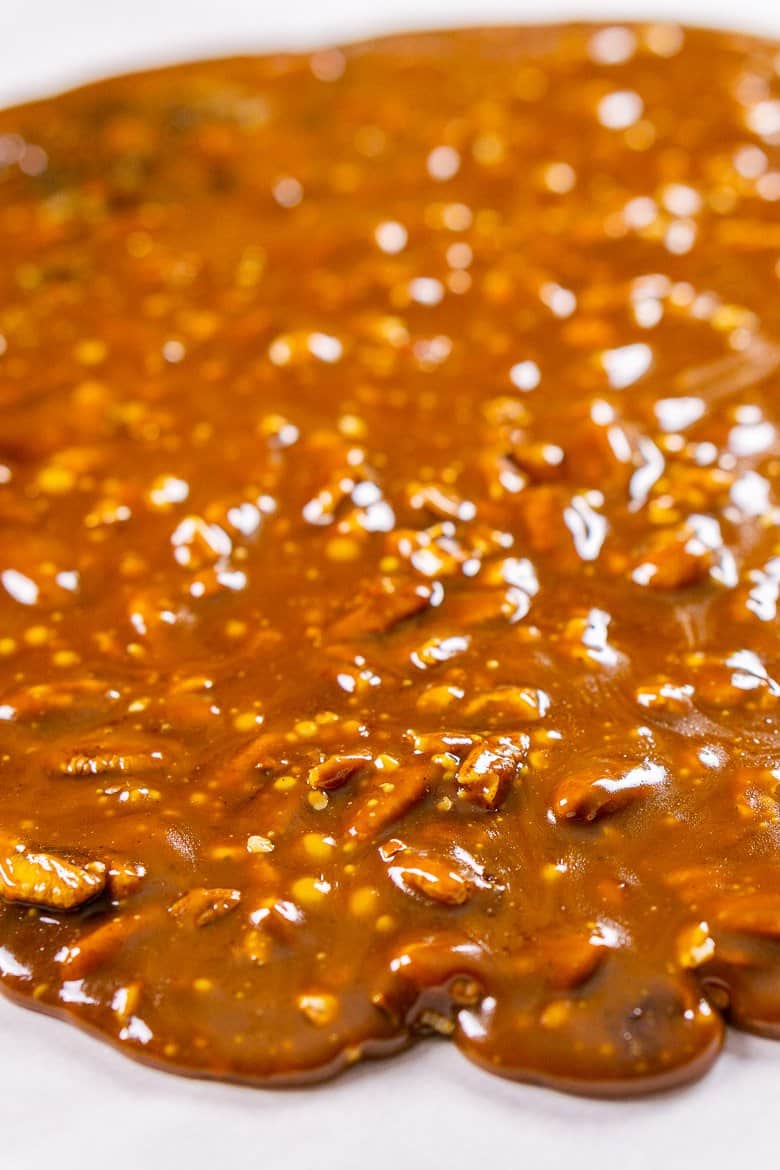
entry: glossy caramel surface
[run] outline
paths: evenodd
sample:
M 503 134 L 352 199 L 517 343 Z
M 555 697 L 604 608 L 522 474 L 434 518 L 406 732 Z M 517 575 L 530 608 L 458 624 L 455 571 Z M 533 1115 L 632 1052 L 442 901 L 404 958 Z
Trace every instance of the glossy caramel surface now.
M 415 35 L 315 53 L 203 63 L 110 81 L 0 115 L 0 979 L 9 994 L 105 1034 L 130 1054 L 193 1073 L 268 1083 L 320 1077 L 437 1032 L 493 1072 L 595 1094 L 646 1091 L 697 1074 L 717 1055 L 726 1021 L 770 1034 L 780 1030 L 780 295 L 780 46 L 747 37 L 648 25 L 524 28 Z

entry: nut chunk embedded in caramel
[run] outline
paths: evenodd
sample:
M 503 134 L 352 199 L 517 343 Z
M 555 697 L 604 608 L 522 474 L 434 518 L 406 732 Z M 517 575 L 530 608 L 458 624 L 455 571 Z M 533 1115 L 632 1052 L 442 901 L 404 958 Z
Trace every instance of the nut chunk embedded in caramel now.
M 385 633 L 402 622 L 418 614 L 430 604 L 432 592 L 429 587 L 421 583 L 407 580 L 397 581 L 384 576 L 367 588 L 354 606 L 331 626 L 329 633 L 333 639 L 350 638 Z
M 171 914 L 180 921 L 199 927 L 208 925 L 223 917 L 238 906 L 241 900 L 241 892 L 234 889 L 214 889 L 196 888 L 184 895 L 170 907 Z
M 419 895 L 431 901 L 446 905 L 456 906 L 464 904 L 469 898 L 471 891 L 471 884 L 466 876 L 448 859 L 428 854 L 419 854 L 403 851 L 400 856 L 397 863 L 390 867 L 389 872 L 394 884 L 406 892 Z
M 512 782 L 525 762 L 530 741 L 525 734 L 489 736 L 470 751 L 459 768 L 456 778 L 461 795 L 470 802 L 481 805 L 488 809 L 495 810 L 503 803 Z
M 307 779 L 311 788 L 328 791 L 341 787 L 354 775 L 371 762 L 371 756 L 366 755 L 340 755 L 332 756 L 310 770 Z
M 348 835 L 359 841 L 365 841 L 381 833 L 425 798 L 432 784 L 441 774 L 442 768 L 434 762 L 412 762 L 401 766 L 388 775 L 388 779 L 369 788 L 356 800 L 347 829 Z
M 557 786 L 553 800 L 553 810 L 556 816 L 563 819 L 574 819 L 589 822 L 619 811 L 633 804 L 646 794 L 664 783 L 668 777 L 666 769 L 660 764 L 645 760 L 637 765 L 622 761 L 607 761 L 574 772 Z
M 106 865 L 96 860 L 80 864 L 53 853 L 33 850 L 22 847 L 10 848 L 6 845 L 1 847 L 0 858 L 0 896 L 8 902 L 21 902 L 52 910 L 73 910 L 85 904 L 103 892 L 107 880 Z

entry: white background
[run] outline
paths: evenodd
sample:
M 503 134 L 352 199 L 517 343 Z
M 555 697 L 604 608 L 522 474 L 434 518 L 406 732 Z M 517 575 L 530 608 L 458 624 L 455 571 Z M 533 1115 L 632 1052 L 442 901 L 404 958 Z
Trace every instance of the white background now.
M 558 1170 L 680 1170 L 684 1167 L 731 1170 L 736 1162 L 761 1170 L 779 1165 L 780 1045 L 732 1034 L 723 1057 L 702 1083 L 675 1093 L 631 1103 L 594 1103 L 505 1082 L 475 1070 L 445 1044 L 430 1044 L 387 1064 L 370 1065 L 316 1090 L 265 1092 L 185 1080 L 142 1068 L 74 1030 L 0 1000 L 0 1168 L 6 1170 L 230 1170 L 234 1167 L 280 1170 Z M 779 0 L 657 0 L 653 3 L 499 0 L 235 0 L 0 0 L 0 102 L 10 102 L 120 69 L 194 56 L 306 45 L 425 25 L 566 18 L 657 17 L 751 29 L 780 36 Z

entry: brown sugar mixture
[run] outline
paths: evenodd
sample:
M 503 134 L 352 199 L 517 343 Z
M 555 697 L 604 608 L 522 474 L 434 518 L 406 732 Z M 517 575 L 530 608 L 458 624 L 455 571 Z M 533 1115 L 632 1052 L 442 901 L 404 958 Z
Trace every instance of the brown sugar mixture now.
M 323 52 L 202 63 L 108 82 L 0 115 L 0 973 L 10 995 L 106 1035 L 130 1054 L 191 1073 L 267 1083 L 320 1077 L 438 1032 L 492 1072 L 594 1094 L 651 1090 L 700 1073 L 718 1053 L 726 1022 L 771 1035 L 780 1027 L 780 45 L 742 36 L 650 26 L 506 29 L 407 36 Z

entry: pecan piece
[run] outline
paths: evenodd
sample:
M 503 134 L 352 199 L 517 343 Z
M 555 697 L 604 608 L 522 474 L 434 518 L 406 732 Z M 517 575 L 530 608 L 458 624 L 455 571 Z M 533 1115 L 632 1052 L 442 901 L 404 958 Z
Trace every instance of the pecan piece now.
M 427 511 L 439 519 L 448 519 L 466 521 L 474 519 L 476 512 L 476 507 L 471 501 L 463 499 L 447 486 L 435 483 L 410 483 L 406 490 L 408 502 L 413 509 Z
M 146 874 L 146 867 L 142 864 L 115 859 L 108 862 L 109 867 L 107 874 L 107 887 L 112 899 L 117 901 L 129 896 L 136 891 L 141 884 Z
M 556 788 L 553 798 L 553 811 L 556 817 L 591 822 L 603 816 L 617 812 L 627 807 L 666 781 L 668 777 L 667 771 L 662 765 L 646 760 L 637 764 L 619 760 L 592 765 L 565 778 Z
M 121 915 L 108 920 L 81 938 L 57 956 L 62 965 L 63 975 L 70 980 L 83 979 L 110 961 L 117 953 L 125 942 L 139 927 L 141 920 L 139 915 L 128 916 Z
M 429 586 L 413 581 L 396 581 L 388 577 L 383 577 L 364 592 L 357 605 L 333 624 L 330 631 L 334 638 L 348 638 L 385 633 L 401 622 L 421 612 L 430 604 L 433 592 Z
M 392 774 L 392 779 L 368 790 L 356 803 L 347 831 L 349 836 L 361 842 L 369 840 L 403 816 L 426 796 L 432 783 L 441 773 L 441 767 L 431 762 L 403 765 Z
M 424 753 L 443 753 L 448 752 L 458 756 L 462 755 L 472 747 L 476 741 L 481 741 L 482 737 L 476 733 L 452 731 L 416 732 L 410 729 L 406 734 L 412 741 L 416 751 Z
M 551 929 L 536 942 L 536 961 L 550 987 L 556 990 L 572 990 L 581 986 L 592 977 L 601 965 L 608 951 L 598 934 L 587 934 L 566 930 Z
M 689 684 L 675 684 L 670 681 L 659 680 L 655 683 L 639 686 L 635 692 L 635 699 L 640 706 L 653 713 L 659 713 L 673 715 L 681 715 L 689 713 L 692 709 L 693 686 Z
M 221 767 L 215 778 L 220 788 L 233 786 L 251 779 L 256 771 L 271 771 L 286 766 L 289 758 L 289 744 L 282 734 L 270 732 L 264 732 L 249 742 Z
M 92 679 L 64 681 L 56 684 L 34 684 L 23 688 L 6 697 L 1 708 L 8 713 L 3 717 L 9 719 L 37 719 L 78 708 L 78 715 L 92 715 L 119 698 L 118 692 L 111 689 L 107 683 Z
M 536 722 L 546 715 L 550 706 L 550 699 L 545 691 L 535 688 L 523 686 L 502 685 L 476 697 L 466 706 L 466 715 L 470 716 L 486 714 L 509 717 L 524 722 Z
M 339 1002 L 336 996 L 328 992 L 320 991 L 306 993 L 299 996 L 297 1002 L 299 1009 L 309 1022 L 317 1027 L 326 1027 L 332 1023 L 339 1011 Z
M 520 432 L 513 436 L 511 459 L 518 468 L 529 477 L 532 483 L 542 483 L 563 478 L 565 472 L 566 458 L 564 450 L 556 444 L 538 441 L 532 443 L 524 433 Z
M 523 529 L 532 550 L 537 553 L 551 553 L 563 547 L 563 538 L 566 534 L 563 517 L 567 496 L 558 485 L 544 484 L 530 487 L 518 494 L 516 498 L 516 506 Z M 512 460 L 510 465 L 525 481 L 525 477 Z
M 685 588 L 699 583 L 706 579 L 715 559 L 713 553 L 686 524 L 658 533 L 642 554 L 632 570 L 632 580 L 639 585 L 660 590 Z
M 732 932 L 772 940 L 780 941 L 780 895 L 773 893 L 753 893 L 736 895 L 720 899 L 712 919 L 714 925 Z
M 388 872 L 395 885 L 405 893 L 421 895 L 431 901 L 444 905 L 455 906 L 464 904 L 469 898 L 471 891 L 471 883 L 453 865 L 449 859 L 434 856 L 430 854 L 416 853 L 404 850 L 399 857 L 399 863 L 390 866 Z
M 456 778 L 461 795 L 471 802 L 492 810 L 497 809 L 503 802 L 518 771 L 525 761 L 530 744 L 529 736 L 519 733 L 512 736 L 489 736 L 481 743 L 475 746 L 462 763 Z
M 0 896 L 9 902 L 21 902 L 56 911 L 76 909 L 101 894 L 106 886 L 106 865 L 98 861 L 78 863 L 53 853 L 33 850 L 19 846 L 15 848 L 3 849 L 0 855 Z
M 240 891 L 228 888 L 194 888 L 177 900 L 168 910 L 181 922 L 196 927 L 202 927 L 210 924 L 225 916 L 237 907 L 241 899 Z
M 424 1009 L 418 1017 L 414 1019 L 412 1026 L 415 1032 L 424 1035 L 434 1033 L 445 1036 L 450 1036 L 454 1034 L 456 1027 L 455 1020 L 433 1009 Z
M 526 591 L 513 585 L 501 589 L 493 586 L 460 594 L 448 599 L 447 612 L 449 619 L 472 626 L 499 620 L 503 620 L 511 624 L 518 622 L 528 614 L 531 604 L 530 596 Z
M 434 684 L 426 688 L 421 694 L 416 702 L 417 709 L 422 713 L 436 715 L 463 699 L 464 695 L 463 689 L 454 685 L 442 684 L 438 685 Z
M 356 754 L 354 755 L 333 755 L 310 769 L 307 779 L 309 786 L 313 788 L 328 791 L 341 787 L 352 777 L 364 767 L 371 762 L 371 757 L 366 754 Z
M 439 987 L 447 985 L 452 979 L 468 977 L 479 983 L 487 982 L 486 976 L 489 962 L 485 948 L 465 935 L 442 930 L 430 935 L 407 939 L 392 958 L 389 965 L 391 972 L 401 976 L 418 988 Z
M 167 761 L 162 752 L 156 749 L 143 751 L 95 745 L 84 747 L 81 751 L 63 756 L 52 757 L 49 763 L 49 770 L 56 774 L 71 778 L 81 778 L 97 776 L 136 775 L 159 771 L 167 766 Z
M 770 708 L 775 706 L 780 696 L 780 684 L 769 673 L 762 659 L 752 651 L 742 649 L 726 655 L 722 658 L 709 655 L 691 655 L 689 664 L 693 670 L 697 697 L 703 704 L 721 709 L 751 707 Z
M 427 640 L 410 654 L 410 660 L 418 669 L 423 670 L 445 663 L 468 650 L 471 640 L 469 636 L 452 635 L 443 637 L 435 636 Z

